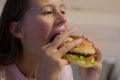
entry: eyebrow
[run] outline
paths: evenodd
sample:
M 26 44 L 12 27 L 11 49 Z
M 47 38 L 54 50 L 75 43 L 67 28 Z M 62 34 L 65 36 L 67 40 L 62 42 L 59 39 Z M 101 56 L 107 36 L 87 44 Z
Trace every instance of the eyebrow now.
M 46 5 L 39 9 L 41 10 L 45 8 L 46 7 L 53 7 L 53 5 L 51 4 L 47 4 L 49 5 Z M 64 7 L 66 10 L 66 6 L 63 4 L 62 4 L 58 7 Z

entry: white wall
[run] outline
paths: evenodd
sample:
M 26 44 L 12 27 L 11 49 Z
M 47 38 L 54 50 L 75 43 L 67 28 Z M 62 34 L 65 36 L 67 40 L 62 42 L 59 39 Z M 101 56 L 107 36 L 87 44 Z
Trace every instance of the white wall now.
M 64 0 L 66 4 L 68 7 L 69 8 L 75 9 L 76 10 L 80 9 L 81 10 L 89 10 L 98 11 L 102 12 L 100 11 L 107 12 L 120 13 L 120 0 Z

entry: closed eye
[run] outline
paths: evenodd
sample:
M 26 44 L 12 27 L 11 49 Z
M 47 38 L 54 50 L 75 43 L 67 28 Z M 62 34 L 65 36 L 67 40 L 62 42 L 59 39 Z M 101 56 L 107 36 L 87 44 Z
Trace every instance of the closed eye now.
M 52 11 L 47 11 L 49 12 L 44 12 L 43 15 L 48 15 L 52 14 Z

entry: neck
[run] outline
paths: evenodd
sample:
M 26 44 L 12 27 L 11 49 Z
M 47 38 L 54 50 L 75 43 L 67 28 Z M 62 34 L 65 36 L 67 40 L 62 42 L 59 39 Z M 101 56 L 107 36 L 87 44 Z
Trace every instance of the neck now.
M 40 64 L 40 57 L 39 59 L 37 55 L 37 58 L 34 54 L 33 56 L 33 53 L 28 54 L 30 55 L 22 53 L 25 55 L 18 55 L 16 58 L 16 65 L 23 75 L 29 79 L 35 79 L 37 74 L 38 69 Z

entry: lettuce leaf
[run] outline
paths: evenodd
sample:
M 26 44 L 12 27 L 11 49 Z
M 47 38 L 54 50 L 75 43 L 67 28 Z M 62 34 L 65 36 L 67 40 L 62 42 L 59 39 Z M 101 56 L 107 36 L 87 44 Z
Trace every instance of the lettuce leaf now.
M 91 64 L 95 64 L 95 60 L 94 59 L 90 59 L 92 60 L 86 61 Z
M 73 58 L 71 59 L 79 60 L 79 56 L 70 54 L 66 54 L 63 56 L 67 56 Z
M 80 57 L 76 55 L 70 54 L 65 54 L 64 57 L 67 56 L 65 57 L 69 57 L 76 60 L 79 60 L 86 64 L 95 64 L 95 60 L 93 59 L 87 60 L 84 56 L 80 56 Z

